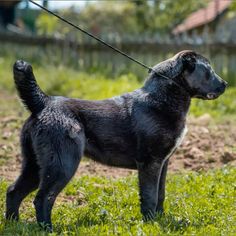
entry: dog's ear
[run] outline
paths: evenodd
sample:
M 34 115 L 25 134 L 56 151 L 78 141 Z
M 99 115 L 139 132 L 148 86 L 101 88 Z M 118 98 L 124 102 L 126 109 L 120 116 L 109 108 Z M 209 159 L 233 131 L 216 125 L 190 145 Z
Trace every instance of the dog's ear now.
M 195 68 L 196 62 L 196 58 L 197 54 L 195 52 L 186 50 L 187 51 L 182 51 L 177 54 L 173 57 L 167 60 L 160 63 L 153 67 L 153 68 L 156 72 L 164 75 L 171 79 L 172 79 L 176 78 L 186 70 L 191 73 Z M 152 74 L 155 76 L 155 73 Z
M 183 66 L 182 70 L 186 70 L 190 73 L 192 73 L 194 71 L 196 64 L 196 58 L 197 54 L 195 52 L 191 51 L 183 51 L 179 53 L 179 58 L 181 59 Z

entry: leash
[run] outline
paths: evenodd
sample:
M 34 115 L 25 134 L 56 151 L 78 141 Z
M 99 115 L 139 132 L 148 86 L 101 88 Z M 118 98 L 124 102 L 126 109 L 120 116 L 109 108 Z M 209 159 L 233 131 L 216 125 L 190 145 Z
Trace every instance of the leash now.
M 148 69 L 149 73 L 152 72 L 166 79 L 168 79 L 170 78 L 166 76 L 157 72 L 152 68 L 134 58 L 127 54 L 123 52 L 119 49 L 106 42 L 100 38 L 87 31 L 76 25 L 64 18 L 57 14 L 45 7 L 39 4 L 32 0 L 29 0 L 29 2 L 30 2 L 43 10 L 59 19 L 69 25 L 73 27 L 87 35 L 96 40 L 102 44 L 106 46 L 120 54 L 134 62 L 147 69 Z

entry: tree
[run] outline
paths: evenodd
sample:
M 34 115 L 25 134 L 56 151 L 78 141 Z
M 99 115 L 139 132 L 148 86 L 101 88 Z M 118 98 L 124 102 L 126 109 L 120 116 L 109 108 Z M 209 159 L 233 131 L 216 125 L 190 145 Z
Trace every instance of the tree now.
M 72 8 L 60 11 L 60 14 L 83 28 L 97 35 L 102 36 L 110 35 L 123 37 L 129 35 L 135 37 L 134 35 L 150 33 L 154 34 L 158 32 L 160 34 L 169 34 L 175 26 L 181 22 L 192 12 L 206 5 L 208 1 L 204 0 L 154 0 L 150 1 L 142 0 L 137 0 L 135 1 L 105 1 L 89 3 L 89 4 L 78 12 L 78 9 Z M 38 18 L 37 25 L 40 33 L 52 33 L 71 34 L 77 37 L 81 37 L 81 34 L 77 32 L 69 26 L 44 14 Z
M 137 24 L 139 26 L 139 30 L 142 32 L 146 32 L 145 31 L 150 29 L 151 25 L 153 22 L 153 16 L 154 15 L 150 14 L 150 7 L 148 3 L 148 1 L 144 0 L 136 0 L 138 1 L 134 1 L 135 9 Z
M 135 33 L 139 33 L 139 28 L 136 20 L 135 13 L 136 15 L 134 5 L 130 2 L 122 2 L 122 4 L 117 4 L 112 1 L 110 2 L 105 2 L 89 4 L 79 12 L 77 8 L 71 8 L 60 11 L 59 14 L 83 28 L 95 34 L 100 36 L 113 35 L 122 35 Z M 54 33 L 69 34 L 69 33 L 75 35 L 76 33 L 78 38 L 81 34 L 76 31 L 71 27 L 60 21 L 53 19 L 53 17 L 44 13 L 43 12 L 37 20 L 37 27 L 39 33 L 53 34 Z
M 209 2 L 205 0 L 197 0 L 199 1 L 193 0 L 174 0 L 176 1 L 170 0 L 158 0 L 160 1 L 155 0 L 153 8 L 155 17 L 154 18 L 154 23 L 152 29 L 154 31 L 157 29 L 164 33 L 170 33 L 174 27 L 182 22 L 188 15 L 197 10 L 203 7 Z

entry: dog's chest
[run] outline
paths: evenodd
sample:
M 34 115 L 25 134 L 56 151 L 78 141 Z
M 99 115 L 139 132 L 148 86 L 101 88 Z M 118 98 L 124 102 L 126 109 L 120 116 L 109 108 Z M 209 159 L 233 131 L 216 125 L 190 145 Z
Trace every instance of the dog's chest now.
M 186 124 L 185 126 L 182 130 L 179 136 L 176 138 L 174 146 L 172 147 L 169 153 L 165 158 L 165 160 L 169 159 L 174 152 L 181 144 L 188 130 Z
M 188 129 L 186 125 L 185 126 L 182 131 L 180 135 L 179 136 L 176 141 L 175 148 L 179 147 L 181 144 L 184 138 L 187 133 Z

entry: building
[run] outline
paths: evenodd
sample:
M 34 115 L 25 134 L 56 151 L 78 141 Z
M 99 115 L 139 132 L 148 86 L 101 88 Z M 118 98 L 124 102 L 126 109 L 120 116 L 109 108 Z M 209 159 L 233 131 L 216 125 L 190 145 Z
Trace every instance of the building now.
M 236 12 L 230 11 L 230 7 L 233 1 L 231 0 L 212 0 L 206 7 L 199 10 L 191 14 L 180 24 L 176 26 L 172 32 L 175 36 L 193 43 L 199 44 L 207 42 L 209 43 L 214 42 L 218 42 L 223 43 L 228 42 L 232 42 L 236 43 Z

